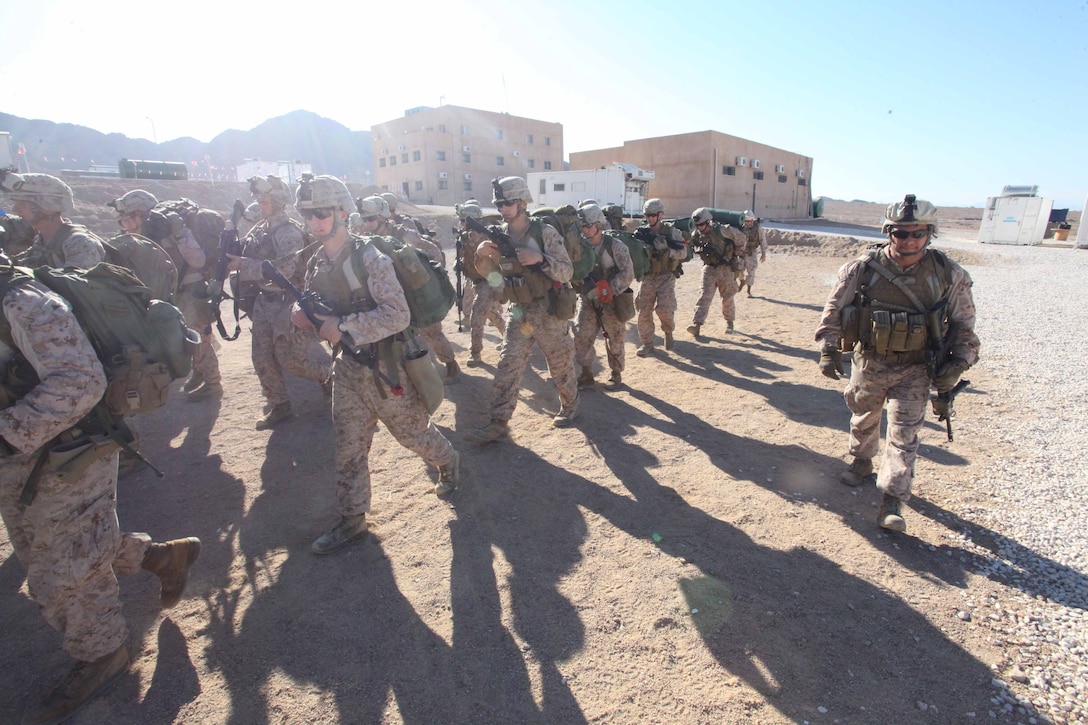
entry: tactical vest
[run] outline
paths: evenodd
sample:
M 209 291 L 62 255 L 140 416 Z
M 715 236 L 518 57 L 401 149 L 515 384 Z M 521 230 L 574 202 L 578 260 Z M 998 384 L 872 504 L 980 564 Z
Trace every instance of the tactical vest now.
M 760 228 L 758 224 L 754 223 L 752 227 L 744 230 L 746 237 L 746 243 L 744 251 L 746 255 L 751 255 L 761 251 L 760 236 Z
M 703 246 L 705 250 L 697 253 L 706 266 L 713 267 L 730 263 L 735 254 L 735 246 L 733 240 L 724 236 L 718 224 L 712 223 L 710 232 L 705 234 L 697 230 L 692 237 L 692 246 Z
M 72 234 L 77 232 L 88 235 L 94 236 L 85 226 L 69 222 L 65 222 L 57 232 L 48 242 L 44 244 L 44 251 L 50 267 L 60 268 L 65 266 L 63 244 Z
M 906 272 L 899 272 L 887 254 L 887 244 L 876 250 L 871 250 L 862 255 L 858 275 L 858 294 L 854 303 L 843 310 L 844 346 L 859 343 L 863 354 L 869 358 L 889 362 L 917 364 L 924 362 L 931 341 L 926 317 L 947 295 L 951 285 L 951 270 L 949 262 L 943 253 L 929 248 L 920 262 Z M 890 280 L 877 269 L 877 264 L 901 283 L 902 287 Z M 903 288 L 909 290 L 917 302 Z
M 460 258 L 460 268 L 464 276 L 475 283 L 485 282 L 486 278 L 476 269 L 475 262 L 475 252 L 479 242 L 473 243 L 471 235 L 468 231 L 463 231 L 459 233 Z
M 292 226 L 298 230 L 302 237 L 303 250 L 312 243 L 312 239 L 307 230 L 303 229 L 300 224 L 288 218 L 272 227 L 266 219 L 258 222 L 247 236 L 244 243 L 242 256 L 264 260 L 277 260 L 276 253 L 275 234 L 286 226 Z M 305 264 L 296 264 L 295 271 L 289 280 L 297 287 L 301 287 L 305 279 Z M 278 294 L 282 291 L 271 282 L 264 281 L 260 282 L 247 282 L 242 285 L 254 285 L 262 290 Z
M 538 265 L 527 267 L 521 265 L 516 256 L 504 256 L 499 258 L 498 269 L 503 278 L 503 286 L 499 293 L 499 303 L 508 303 L 527 304 L 545 298 L 554 281 L 543 272 Z M 530 218 L 530 227 L 518 242 L 511 242 L 516 249 L 530 247 L 530 241 L 535 243 L 537 250 L 544 255 L 545 249 L 541 225 L 543 222 L 535 218 Z
M 24 396 L 40 382 L 34 369 L 18 349 L 14 342 L 10 324 L 0 308 L 0 409 L 8 408 Z M 12 289 L 21 283 L 30 280 L 29 276 L 10 270 L 0 271 L 0 289 L 5 290 L 0 296 L 0 306 L 7 291 Z
M 660 250 L 650 247 L 650 268 L 648 274 L 672 274 L 677 272 L 680 268 L 682 264 L 681 260 L 673 259 L 670 256 L 671 247 L 667 246 L 665 250 Z M 661 231 L 655 233 L 669 241 L 674 227 L 670 223 L 662 221 L 661 224 Z
M 308 262 L 305 274 L 307 290 L 316 293 L 334 312 L 338 316 L 345 316 L 357 312 L 365 312 L 373 310 L 376 305 L 364 280 L 358 280 L 353 267 L 351 257 L 356 240 L 352 238 L 337 255 L 335 259 L 328 261 L 319 259 L 320 255 L 316 255 Z

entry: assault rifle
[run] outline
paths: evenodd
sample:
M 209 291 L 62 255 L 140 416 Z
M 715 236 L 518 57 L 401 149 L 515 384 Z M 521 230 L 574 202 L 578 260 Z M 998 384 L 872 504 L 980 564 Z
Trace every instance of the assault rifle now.
M 222 319 L 220 307 L 222 301 L 230 296 L 226 291 L 226 281 L 229 274 L 228 267 L 232 260 L 230 255 L 241 256 L 243 248 L 238 237 L 237 226 L 246 211 L 245 203 L 236 198 L 230 215 L 220 236 L 218 248 L 220 253 L 213 276 L 207 283 L 207 294 L 213 309 L 213 315 L 217 330 L 222 338 L 227 341 L 236 340 L 240 335 L 239 309 L 237 298 L 233 298 L 233 311 L 235 323 L 235 329 L 232 335 L 228 335 Z M 206 326 L 204 334 L 211 335 L 211 323 Z
M 261 265 L 262 277 L 293 296 L 300 309 L 318 331 L 325 322 L 318 316 L 335 317 L 336 312 L 313 291 L 302 292 L 275 267 L 271 260 L 264 260 Z M 377 357 L 369 345 L 358 347 L 348 333 L 341 331 L 341 341 L 336 347 L 357 362 L 373 370 L 390 388 L 394 396 L 402 396 L 404 391 L 401 385 L 390 380 L 380 369 Z
M 486 226 L 474 218 L 466 216 L 465 220 L 467 229 L 484 234 L 498 246 L 502 257 L 517 260 L 517 250 L 513 244 L 511 237 L 497 226 Z M 500 263 L 500 271 L 506 279 L 506 283 L 516 287 L 524 283 L 521 274 L 513 274 L 511 270 L 507 268 L 505 264 Z M 538 269 L 543 263 L 539 263 L 530 267 Z
M 456 302 L 457 312 L 458 332 L 462 332 L 463 300 L 464 289 L 463 284 L 463 247 L 467 233 L 455 226 L 450 229 L 455 236 L 455 250 L 456 260 L 454 266 L 456 286 Z
M 944 392 L 939 392 L 933 396 L 934 401 L 941 401 L 943 412 L 938 415 L 938 422 L 946 422 L 947 441 L 954 441 L 951 420 L 954 414 L 954 401 L 957 395 L 970 385 L 970 380 L 961 379 L 952 389 Z
M 632 234 L 650 248 L 651 253 L 657 252 L 655 246 L 656 239 L 660 236 L 664 238 L 669 248 L 676 249 L 683 249 L 686 244 L 682 241 L 674 241 L 669 234 L 662 234 L 655 232 L 648 226 L 640 225 Z
M 926 314 L 926 321 L 928 337 L 928 347 L 925 353 L 925 360 L 928 375 L 932 379 L 936 378 L 938 370 L 949 360 L 952 335 L 952 325 L 946 325 L 945 316 L 947 305 L 947 300 L 941 300 L 930 310 Z

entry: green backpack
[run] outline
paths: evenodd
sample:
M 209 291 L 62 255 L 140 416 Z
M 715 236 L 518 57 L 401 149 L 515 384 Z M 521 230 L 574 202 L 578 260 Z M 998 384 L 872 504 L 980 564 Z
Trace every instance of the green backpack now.
M 580 221 L 575 208 L 570 204 L 555 208 L 543 207 L 532 212 L 530 216 L 539 223 L 546 223 L 555 228 L 562 238 L 574 269 L 571 279 L 571 284 L 579 284 L 592 272 L 596 262 L 596 256 L 592 246 L 581 234 Z M 542 232 L 534 225 L 531 232 L 543 251 Z
M 129 270 L 137 277 L 141 284 L 149 290 L 152 298 L 165 301 L 172 302 L 179 280 L 178 270 L 167 252 L 158 244 L 149 238 L 135 234 L 123 233 L 102 242 L 106 252 L 106 260 L 109 264 Z
M 181 311 L 169 303 L 152 297 L 150 292 L 130 270 L 106 263 L 101 263 L 87 270 L 41 267 L 32 271 L 23 271 L 68 301 L 80 325 L 88 337 L 106 373 L 107 387 L 103 401 L 113 414 L 125 416 L 148 412 L 164 405 L 168 398 L 170 382 L 189 374 L 194 350 L 200 339 L 198 333 L 186 327 Z M 20 279 L 23 275 L 15 274 L 11 280 Z
M 365 280 L 367 273 L 362 261 L 362 250 L 366 244 L 372 244 L 392 260 L 397 277 L 403 289 L 411 314 L 411 326 L 420 329 L 439 323 L 444 319 L 456 300 L 456 292 L 446 272 L 440 264 L 430 259 L 425 253 L 390 236 L 354 237 L 356 246 L 352 258 L 353 269 L 360 280 Z
M 651 266 L 648 248 L 642 241 L 629 232 L 618 230 L 604 230 L 603 235 L 613 244 L 617 239 L 626 245 L 633 263 L 635 280 L 641 280 Z

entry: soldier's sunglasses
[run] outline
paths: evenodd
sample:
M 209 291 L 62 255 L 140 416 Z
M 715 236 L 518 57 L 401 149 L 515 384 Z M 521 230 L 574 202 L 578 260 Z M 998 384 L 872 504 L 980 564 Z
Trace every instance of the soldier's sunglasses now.
M 921 239 L 926 237 L 930 234 L 928 230 L 915 230 L 911 231 L 903 230 L 895 230 L 890 232 L 891 236 L 899 240 L 905 240 L 909 238 L 916 239 Z
M 329 208 L 303 209 L 299 210 L 300 215 L 307 220 L 314 218 L 321 220 L 327 219 L 332 215 L 334 210 L 331 207 Z

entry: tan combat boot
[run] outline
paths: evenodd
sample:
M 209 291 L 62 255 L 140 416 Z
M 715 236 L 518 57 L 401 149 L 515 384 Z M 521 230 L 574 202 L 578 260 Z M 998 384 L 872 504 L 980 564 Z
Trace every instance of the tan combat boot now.
M 880 508 L 878 514 L 878 522 L 880 527 L 886 529 L 898 532 L 906 532 L 906 527 L 905 520 L 902 515 L 901 510 L 901 501 L 897 498 L 885 493 L 883 496 Z
M 622 374 L 618 371 L 613 371 L 605 388 L 608 390 L 616 390 L 622 386 Z
M 674 347 L 674 341 L 673 336 L 671 332 L 665 332 L 664 335 L 664 346 L 666 351 L 672 351 Z
M 687 327 L 687 332 L 696 338 L 699 338 L 701 334 L 701 323 L 694 323 Z
M 439 471 L 440 475 L 439 480 L 435 487 L 434 492 L 438 497 L 443 498 L 447 496 L 451 493 L 460 485 L 461 479 L 461 454 L 455 450 L 453 453 L 453 460 L 445 466 L 440 467 Z
M 654 354 L 655 350 L 653 343 L 646 343 L 637 349 L 636 355 L 640 357 L 646 357 L 650 356 Z
M 112 685 L 128 670 L 130 659 L 126 646 L 122 644 L 117 650 L 90 662 L 79 661 L 60 684 L 32 711 L 26 714 L 22 720 L 23 725 L 40 725 L 60 723 L 66 720 Z
M 187 395 L 188 401 L 197 401 L 214 398 L 218 398 L 222 397 L 224 391 L 221 382 L 212 383 L 204 382 Z
M 182 388 L 182 391 L 187 394 L 192 393 L 202 385 L 204 381 L 202 376 L 192 373 L 188 379 L 185 382 Z
M 874 470 L 873 466 L 872 459 L 868 458 L 855 457 L 848 469 L 842 473 L 839 480 L 842 484 L 850 486 L 857 486 L 861 484 L 868 478 L 872 476 Z
M 466 363 L 466 366 L 472 368 L 479 367 L 483 365 L 481 351 L 471 351 L 470 356 Z
M 510 434 L 508 421 L 497 419 L 492 419 L 487 425 L 471 432 L 470 436 L 478 442 L 483 443 L 495 441 L 504 438 L 508 438 Z
M 255 430 L 267 430 L 273 428 L 276 424 L 285 419 L 289 418 L 292 414 L 291 401 L 277 404 L 269 409 L 264 416 L 257 421 L 255 425 Z
M 163 609 L 173 608 L 180 600 L 186 587 L 190 570 L 197 560 L 201 551 L 201 541 L 195 537 L 173 540 L 163 543 L 152 543 L 145 555 L 140 567 L 150 571 L 159 577 L 161 585 L 160 601 Z
M 727 334 L 731 334 L 734 333 L 734 322 L 732 321 L 727 321 L 727 325 L 726 332 Z
M 589 368 L 583 368 L 582 372 L 577 380 L 577 386 L 580 388 L 589 388 L 594 386 L 595 382 L 594 376 Z
M 457 380 L 461 372 L 460 368 L 457 362 L 452 360 L 445 364 L 445 372 L 444 383 L 451 383 Z
M 343 516 L 334 528 L 314 541 L 311 547 L 312 552 L 316 554 L 328 554 L 338 550 L 350 543 L 367 535 L 368 527 L 364 514 L 348 516 Z
M 561 407 L 561 409 L 553 419 L 553 426 L 562 428 L 570 426 L 577 417 L 579 413 L 577 401 L 572 407 Z

